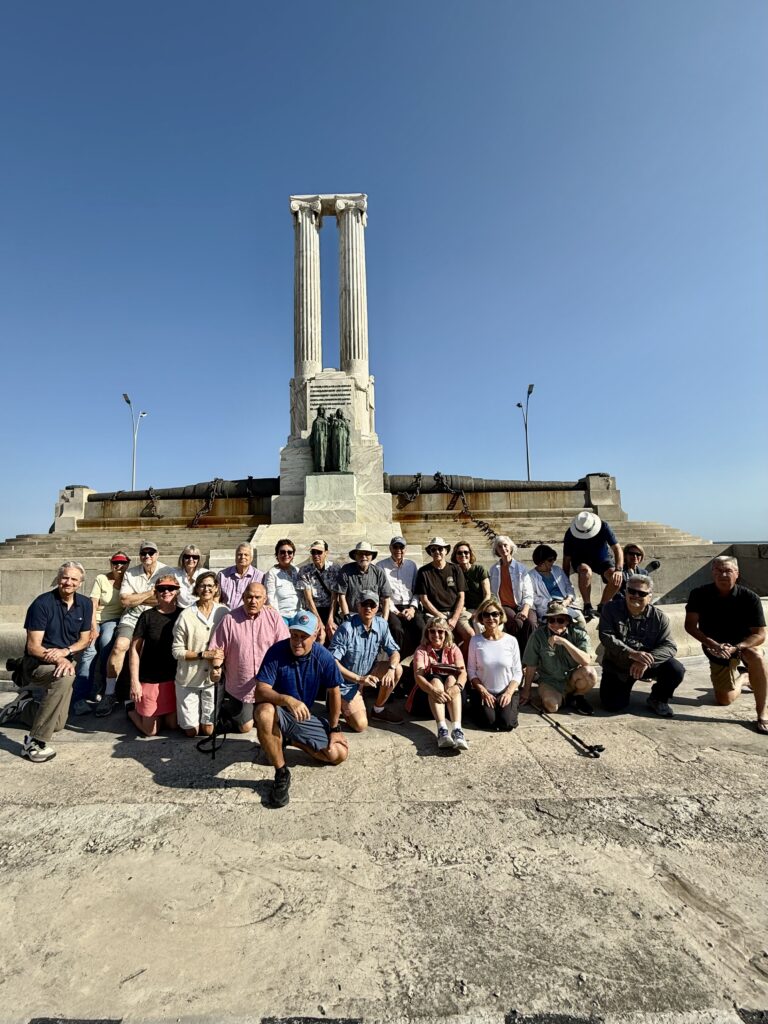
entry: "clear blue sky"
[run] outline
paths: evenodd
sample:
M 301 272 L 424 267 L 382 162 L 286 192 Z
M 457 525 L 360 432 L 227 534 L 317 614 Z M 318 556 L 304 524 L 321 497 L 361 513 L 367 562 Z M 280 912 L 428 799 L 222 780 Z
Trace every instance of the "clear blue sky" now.
M 169 486 L 220 477 L 274 476 L 289 427 L 288 382 L 292 372 L 292 225 L 287 203 L 290 193 L 368 192 L 367 244 L 371 361 L 377 384 L 377 426 L 388 471 L 524 478 L 525 458 L 519 401 L 534 381 L 530 412 L 532 472 L 538 479 L 574 479 L 591 470 L 615 474 L 631 518 L 660 520 L 717 539 L 766 539 L 768 496 L 765 468 L 768 290 L 768 6 L 761 0 L 578 0 L 271 4 L 251 2 L 5 2 L 0 21 L 0 335 L 4 357 L 1 536 L 48 529 L 58 488 L 72 482 L 110 491 L 130 485 L 130 419 L 121 392 L 150 413 L 141 426 L 137 486 Z M 337 365 L 336 230 L 330 221 L 323 230 L 325 365 Z

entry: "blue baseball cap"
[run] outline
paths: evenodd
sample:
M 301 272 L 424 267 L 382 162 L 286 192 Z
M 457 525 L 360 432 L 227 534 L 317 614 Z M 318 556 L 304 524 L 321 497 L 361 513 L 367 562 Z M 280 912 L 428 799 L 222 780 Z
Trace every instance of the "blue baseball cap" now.
M 300 631 L 308 635 L 313 635 L 316 631 L 318 627 L 318 618 L 312 613 L 305 610 L 299 610 L 287 624 L 289 630 L 295 630 Z

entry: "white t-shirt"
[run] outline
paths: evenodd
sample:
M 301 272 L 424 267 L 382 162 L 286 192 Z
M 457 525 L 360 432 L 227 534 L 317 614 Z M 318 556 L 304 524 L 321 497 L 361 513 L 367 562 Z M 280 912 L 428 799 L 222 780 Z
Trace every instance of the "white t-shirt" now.
M 486 689 L 495 696 L 507 688 L 511 680 L 522 681 L 523 674 L 518 643 L 515 638 L 505 633 L 499 640 L 493 640 L 477 635 L 470 639 L 468 655 L 468 677 L 470 681 L 474 678 L 478 678 Z

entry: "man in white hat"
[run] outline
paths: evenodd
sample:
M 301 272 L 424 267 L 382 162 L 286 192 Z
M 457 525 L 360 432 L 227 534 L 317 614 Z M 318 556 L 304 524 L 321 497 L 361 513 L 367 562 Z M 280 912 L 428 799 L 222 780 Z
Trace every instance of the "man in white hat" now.
M 363 539 L 348 553 L 351 561 L 341 568 L 335 586 L 335 591 L 338 595 L 338 603 L 343 616 L 348 617 L 355 613 L 361 594 L 365 591 L 377 592 L 379 604 L 379 614 L 387 621 L 390 612 L 392 592 L 385 573 L 373 563 L 379 552 Z
M 466 588 L 466 582 L 463 571 L 456 565 L 447 561 L 451 546 L 439 535 L 431 539 L 426 547 L 426 552 L 432 559 L 431 563 L 424 565 L 418 570 L 415 587 L 417 596 L 428 615 L 433 616 L 445 617 L 451 630 L 455 629 L 464 607 Z
M 623 581 L 623 550 L 610 526 L 604 522 L 593 511 L 585 510 L 575 516 L 564 536 L 562 567 L 567 576 L 577 571 L 579 590 L 584 603 L 584 618 L 588 621 L 600 614 L 602 608 L 619 590 Z M 593 573 L 597 573 L 606 584 L 596 611 L 591 602 L 591 590 Z

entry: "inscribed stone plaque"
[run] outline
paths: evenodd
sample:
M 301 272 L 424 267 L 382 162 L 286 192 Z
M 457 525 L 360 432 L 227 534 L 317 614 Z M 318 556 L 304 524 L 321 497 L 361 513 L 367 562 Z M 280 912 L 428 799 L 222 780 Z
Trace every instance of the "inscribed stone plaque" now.
M 352 382 L 347 380 L 329 381 L 321 381 L 315 380 L 309 386 L 309 411 L 312 416 L 321 405 L 328 410 L 333 410 L 343 407 L 351 407 L 353 399 Z

